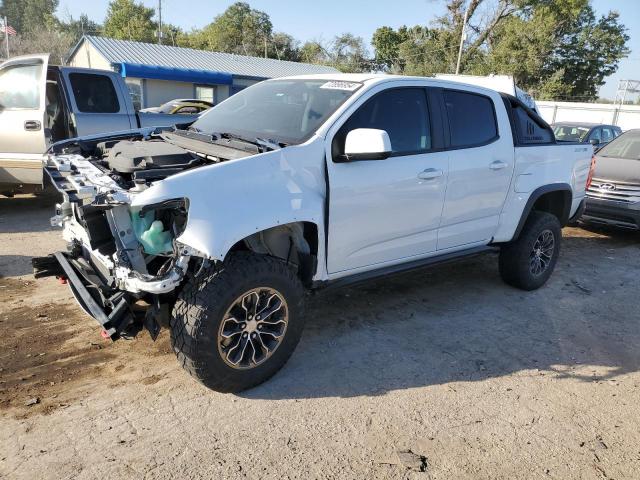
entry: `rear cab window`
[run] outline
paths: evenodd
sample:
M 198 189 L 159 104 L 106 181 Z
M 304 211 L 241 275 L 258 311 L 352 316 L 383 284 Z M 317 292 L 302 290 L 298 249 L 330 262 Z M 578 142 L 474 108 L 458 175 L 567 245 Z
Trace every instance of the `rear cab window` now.
M 504 94 L 502 98 L 509 115 L 510 119 L 513 137 L 515 146 L 525 146 L 550 144 L 554 144 L 556 139 L 553 129 L 535 112 L 527 107 L 519 100 L 514 97 Z
M 79 73 L 71 73 L 69 76 L 70 83 L 78 110 L 84 113 L 117 113 L 121 110 L 116 91 L 110 78 L 107 75 Z
M 468 148 L 486 145 L 499 138 L 497 122 L 493 101 L 489 97 L 471 92 L 447 89 L 443 91 L 444 100 L 449 123 L 451 148 Z

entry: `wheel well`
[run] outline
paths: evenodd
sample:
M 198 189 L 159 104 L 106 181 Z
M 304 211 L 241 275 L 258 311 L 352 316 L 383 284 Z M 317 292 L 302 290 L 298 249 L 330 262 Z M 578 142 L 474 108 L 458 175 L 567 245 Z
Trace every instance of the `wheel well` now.
M 555 215 L 558 219 L 561 225 L 564 226 L 568 223 L 571 207 L 572 197 L 570 186 L 567 184 L 565 188 L 559 188 L 555 185 L 550 185 L 542 187 L 533 192 L 524 208 L 522 216 L 513 237 L 514 240 L 518 238 L 524 226 L 532 211 L 540 211 L 549 213 Z
M 243 250 L 272 256 L 283 260 L 297 268 L 298 274 L 305 285 L 309 285 L 316 271 L 317 265 L 318 243 L 318 226 L 311 222 L 296 222 L 276 226 L 255 233 L 239 241 L 230 249 L 229 253 Z
M 556 190 L 541 195 L 534 203 L 532 210 L 546 212 L 555 215 L 563 227 L 568 222 L 571 205 L 571 192 L 564 190 Z

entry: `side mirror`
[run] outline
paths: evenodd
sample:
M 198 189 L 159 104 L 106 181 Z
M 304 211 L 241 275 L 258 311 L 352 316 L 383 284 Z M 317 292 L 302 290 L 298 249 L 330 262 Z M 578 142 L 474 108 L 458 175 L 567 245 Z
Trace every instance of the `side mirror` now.
M 595 138 L 591 138 L 589 142 L 590 144 L 595 146 L 599 144 L 601 142 L 597 139 Z
M 385 130 L 361 128 L 350 131 L 346 136 L 344 156 L 346 161 L 367 160 L 380 160 L 388 158 L 392 152 L 391 142 L 388 134 Z

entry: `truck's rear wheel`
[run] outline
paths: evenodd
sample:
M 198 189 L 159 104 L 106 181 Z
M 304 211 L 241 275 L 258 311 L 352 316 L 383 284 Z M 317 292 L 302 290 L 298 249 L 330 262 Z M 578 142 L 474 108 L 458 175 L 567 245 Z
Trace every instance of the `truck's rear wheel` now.
M 185 287 L 176 302 L 171 320 L 171 336 L 173 348 L 181 364 L 189 373 L 211 389 L 222 392 L 236 392 L 258 385 L 272 376 L 284 365 L 299 341 L 304 324 L 303 311 L 304 288 L 296 275 L 284 262 L 269 256 L 240 252 L 232 255 L 225 264 L 190 281 Z
M 561 226 L 557 217 L 547 212 L 532 211 L 518 239 L 502 247 L 499 260 L 499 268 L 501 276 L 506 283 L 524 290 L 534 290 L 544 285 L 551 275 L 554 269 L 560 252 L 561 234 Z

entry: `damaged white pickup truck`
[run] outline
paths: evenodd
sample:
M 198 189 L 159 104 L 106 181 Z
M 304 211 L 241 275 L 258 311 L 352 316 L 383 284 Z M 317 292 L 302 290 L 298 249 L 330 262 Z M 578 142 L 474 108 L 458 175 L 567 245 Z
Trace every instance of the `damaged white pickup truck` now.
M 550 276 L 560 253 L 561 227 L 581 212 L 586 184 L 593 169 L 591 146 L 556 143 L 549 125 L 516 98 L 487 89 L 443 80 L 377 75 L 333 75 L 267 80 L 226 99 L 186 129 L 166 128 L 68 140 L 51 147 L 45 171 L 64 198 L 51 222 L 62 227 L 69 250 L 34 260 L 35 276 L 55 275 L 66 278 L 81 307 L 101 324 L 105 338 L 132 337 L 145 326 L 154 338 L 162 325 L 170 328 L 173 347 L 182 366 L 208 387 L 220 391 L 240 391 L 265 381 L 282 367 L 302 336 L 304 292 L 326 286 L 338 286 L 483 252 L 499 252 L 500 273 L 507 283 L 529 291 L 542 286 Z

